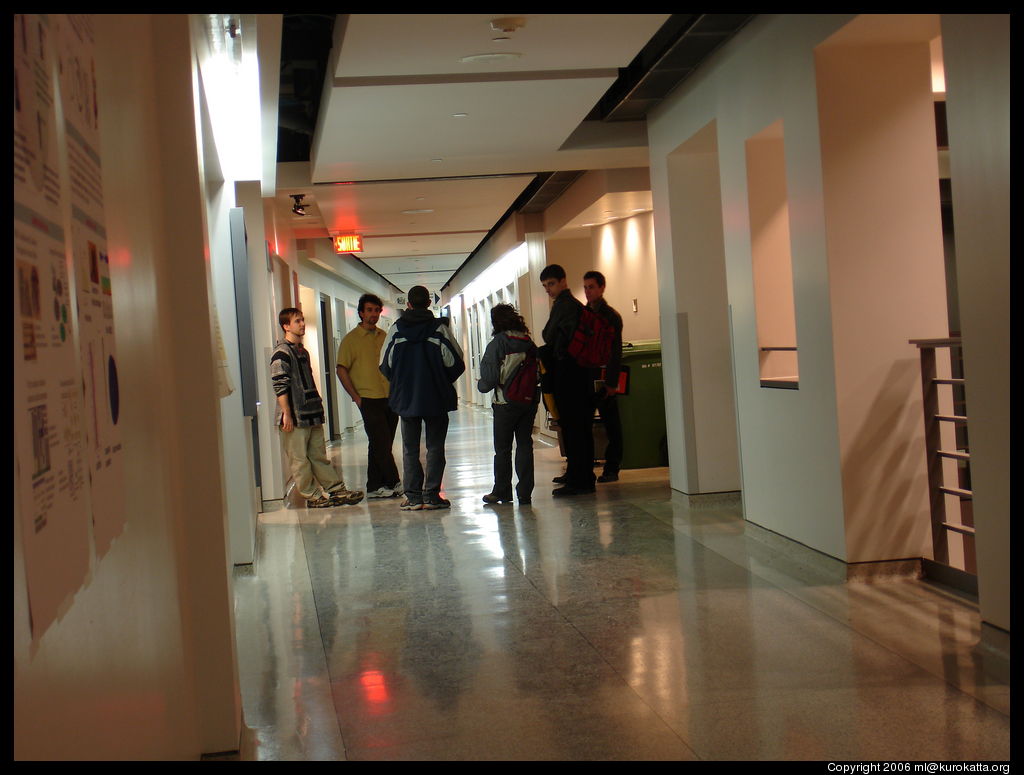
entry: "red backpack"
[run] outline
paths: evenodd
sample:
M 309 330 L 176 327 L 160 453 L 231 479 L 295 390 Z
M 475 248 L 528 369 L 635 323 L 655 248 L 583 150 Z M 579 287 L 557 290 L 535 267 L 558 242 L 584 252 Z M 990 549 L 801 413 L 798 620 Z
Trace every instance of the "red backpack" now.
M 531 403 L 536 400 L 539 377 L 538 370 L 537 347 L 533 345 L 524 353 L 510 353 L 506 358 L 522 355 L 522 359 L 518 365 L 513 365 L 514 371 L 507 377 L 502 389 L 506 401 L 521 403 Z M 523 339 L 523 337 L 508 336 L 512 339 Z
M 593 368 L 608 365 L 615 339 L 615 330 L 610 322 L 584 305 L 581 310 L 578 325 L 568 346 L 568 353 L 580 367 Z

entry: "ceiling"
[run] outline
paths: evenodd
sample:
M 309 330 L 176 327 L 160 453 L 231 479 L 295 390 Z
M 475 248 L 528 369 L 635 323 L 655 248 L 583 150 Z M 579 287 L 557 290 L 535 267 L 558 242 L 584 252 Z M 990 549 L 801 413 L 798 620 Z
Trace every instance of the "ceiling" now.
M 363 237 L 363 252 L 352 254 L 403 292 L 418 283 L 438 292 L 511 211 L 542 211 L 584 171 L 648 166 L 644 118 L 648 110 L 697 67 L 698 63 L 751 18 L 745 14 L 530 14 L 507 16 L 479 14 L 285 14 L 283 20 L 278 159 L 277 204 L 300 238 L 313 239 L 355 232 Z M 597 201 L 588 208 L 596 213 L 609 209 L 613 203 Z M 299 195 L 307 215 L 291 213 Z

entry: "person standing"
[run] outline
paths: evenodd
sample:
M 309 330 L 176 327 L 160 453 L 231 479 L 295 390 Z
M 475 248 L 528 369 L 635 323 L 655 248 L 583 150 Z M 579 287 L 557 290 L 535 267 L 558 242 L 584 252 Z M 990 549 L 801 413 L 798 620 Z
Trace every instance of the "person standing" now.
M 368 441 L 366 493 L 367 498 L 386 498 L 402 494 L 400 479 L 393 454 L 393 444 L 399 419 L 388 404 L 389 384 L 379 369 L 381 350 L 387 334 L 377 326 L 383 309 L 383 302 L 375 294 L 365 294 L 360 297 L 357 309 L 361 322 L 343 338 L 338 350 L 336 371 L 341 384 L 359 409 Z
M 553 302 L 548 320 L 542 332 L 546 350 L 542 357 L 546 368 L 550 374 L 567 463 L 563 486 L 552 491 L 554 497 L 570 496 L 595 492 L 595 479 L 593 471 L 594 446 L 592 433 L 593 415 L 593 387 L 590 371 L 578 365 L 568 352 L 583 306 L 569 291 L 564 268 L 557 264 L 545 266 L 540 275 L 540 281 Z
M 285 335 L 272 354 L 270 363 L 272 383 L 277 400 L 276 419 L 296 489 L 307 502 L 307 507 L 318 508 L 358 503 L 363 497 L 362 491 L 349 491 L 327 457 L 323 426 L 325 418 L 322 400 L 312 376 L 309 354 L 302 345 L 305 329 L 304 317 L 299 309 L 291 307 L 281 310 L 278 321 Z
M 429 308 L 430 296 L 425 286 L 415 286 L 408 292 L 408 307 L 390 329 L 383 345 L 380 371 L 390 383 L 389 405 L 401 419 L 403 446 L 403 477 L 406 498 L 399 507 L 403 510 L 436 509 L 450 508 L 450 502 L 439 495 L 445 464 L 445 443 L 449 421 L 448 412 L 457 410 L 457 395 L 453 383 L 466 370 L 462 350 L 452 335 L 447 318 L 436 318 Z M 426 473 L 420 461 L 421 438 L 425 427 Z
M 490 504 L 512 501 L 512 448 L 515 441 L 515 470 L 517 478 L 516 493 L 521 505 L 530 504 L 534 485 L 534 466 L 532 434 L 539 398 L 534 379 L 534 389 L 526 402 L 507 396 L 506 389 L 517 368 L 529 368 L 526 357 L 537 353 L 524 320 L 511 304 L 497 304 L 491 310 L 490 316 L 493 328 L 493 335 L 482 356 L 477 387 L 480 393 L 495 392 L 492 402 L 494 448 L 493 485 L 489 494 L 483 496 L 483 502 Z
M 603 299 L 607 280 L 600 271 L 592 270 L 584 274 L 584 290 L 588 307 L 607 321 L 614 330 L 615 334 L 610 357 L 604 368 L 604 380 L 597 392 L 596 400 L 598 413 L 604 425 L 607 437 L 607 444 L 604 454 L 604 467 L 602 475 L 597 478 L 598 482 L 604 483 L 618 481 L 623 453 L 623 431 L 616 397 L 621 369 L 623 320 L 620 314 Z M 600 381 L 600 369 L 593 375 L 595 383 Z

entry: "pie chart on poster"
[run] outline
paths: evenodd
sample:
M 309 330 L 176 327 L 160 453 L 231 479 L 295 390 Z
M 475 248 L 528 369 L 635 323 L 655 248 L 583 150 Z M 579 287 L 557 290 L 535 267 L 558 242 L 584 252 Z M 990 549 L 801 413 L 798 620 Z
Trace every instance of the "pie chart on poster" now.
M 108 393 L 110 402 L 111 416 L 113 424 L 116 425 L 119 417 L 119 395 L 117 371 L 116 364 L 112 356 L 108 357 Z

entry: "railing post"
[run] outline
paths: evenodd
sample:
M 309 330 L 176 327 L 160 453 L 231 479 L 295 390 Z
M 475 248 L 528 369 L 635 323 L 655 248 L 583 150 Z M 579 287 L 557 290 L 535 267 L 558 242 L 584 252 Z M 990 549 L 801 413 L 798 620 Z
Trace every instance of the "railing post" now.
M 933 560 L 943 564 L 949 564 L 949 555 L 947 531 L 944 526 L 945 514 L 942 461 L 939 451 L 941 447 L 941 431 L 940 422 L 937 418 L 939 411 L 938 393 L 935 381 L 937 374 L 935 347 L 919 345 L 920 351 L 925 439 L 932 535 Z

